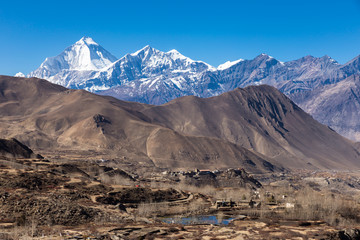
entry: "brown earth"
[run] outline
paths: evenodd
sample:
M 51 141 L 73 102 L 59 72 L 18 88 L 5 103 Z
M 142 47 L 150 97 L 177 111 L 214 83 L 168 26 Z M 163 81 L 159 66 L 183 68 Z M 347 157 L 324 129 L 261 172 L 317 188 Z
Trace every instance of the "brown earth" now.
M 360 160 L 358 151 L 352 142 L 316 121 L 278 90 L 272 87 L 265 85 L 261 86 L 252 86 L 228 92 L 218 96 L 204 99 L 192 96 L 179 98 L 160 106 L 151 106 L 141 112 L 150 117 L 152 122 L 157 123 L 184 134 L 222 139 L 255 151 L 271 158 L 273 163 L 280 163 L 286 167 L 313 169 L 322 169 L 326 168 L 339 169 L 351 168 L 351 166 L 359 166 Z
M 0 76 L 0 103 L 1 121 L 0 136 L 16 137 L 25 144 L 41 153 L 45 152 L 68 151 L 89 151 L 86 157 L 91 156 L 91 151 L 104 152 L 108 158 L 121 156 L 136 162 L 143 162 L 163 167 L 207 168 L 211 166 L 219 168 L 224 168 L 230 166 L 243 166 L 245 161 L 249 159 L 258 165 L 256 167 L 250 166 L 255 171 L 266 171 L 267 162 L 266 157 L 248 150 L 240 146 L 221 139 L 183 135 L 161 125 L 151 123 L 148 117 L 138 111 L 148 105 L 124 102 L 110 97 L 99 96 L 82 90 L 69 90 L 40 79 L 25 79 Z
M 133 172 L 111 167 L 112 162 L 85 161 L 81 159 L 56 160 L 40 159 L 2 159 L 0 166 L 0 239 L 44 239 L 122 239 L 248 239 L 337 239 L 344 236 L 358 236 L 357 224 L 360 224 L 358 197 L 359 192 L 346 192 L 332 193 L 326 197 L 329 187 L 333 186 L 341 190 L 347 185 L 354 184 L 358 189 L 359 173 L 349 173 L 319 172 L 315 175 L 310 172 L 300 172 L 296 175 L 283 173 L 271 174 L 275 178 L 286 180 L 289 187 L 278 188 L 271 185 L 265 188 L 243 170 L 231 169 L 224 171 L 169 172 L 154 171 L 146 178 L 137 175 L 138 166 L 133 168 Z M 209 215 L 230 216 L 238 219 L 226 226 L 209 224 L 195 225 L 166 224 L 161 222 L 163 216 L 190 216 L 198 215 Z M 242 205 L 235 209 L 214 209 L 215 199 L 230 199 L 237 202 L 242 198 Z M 304 192 L 303 198 L 294 199 L 297 194 L 307 188 L 306 179 L 312 176 L 314 181 L 323 178 L 330 181 L 329 186 L 309 184 L 314 190 L 310 189 Z M 262 199 L 254 198 L 254 201 L 262 201 L 262 207 L 251 208 L 247 202 L 251 200 L 249 193 L 260 192 Z M 287 201 L 297 202 L 293 212 L 284 209 Z M 119 178 L 115 185 L 112 180 L 104 176 Z M 216 176 L 214 181 L 207 181 L 212 175 Z M 190 177 L 194 179 L 190 185 L 186 184 Z M 287 194 L 287 198 L 282 198 L 282 194 Z M 163 184 L 156 186 L 155 182 Z M 344 232 L 344 223 L 347 228 Z M 191 190 L 180 190 L 187 188 Z
M 53 156 L 60 152 L 83 152 L 82 158 L 101 156 L 108 158 L 117 158 L 130 159 L 130 161 L 159 167 L 191 169 L 218 169 L 231 167 L 236 168 L 241 167 L 255 173 L 274 171 L 280 171 L 286 168 L 328 169 L 351 169 L 360 167 L 359 154 L 353 143 L 313 119 L 277 90 L 268 86 L 249 87 L 232 91 L 216 97 L 204 99 L 189 96 L 177 99 L 161 106 L 155 106 L 121 101 L 110 97 L 99 96 L 82 90 L 69 90 L 40 79 L 13 78 L 6 76 L 0 76 L 0 137 L 15 137 L 41 154 L 48 153 Z

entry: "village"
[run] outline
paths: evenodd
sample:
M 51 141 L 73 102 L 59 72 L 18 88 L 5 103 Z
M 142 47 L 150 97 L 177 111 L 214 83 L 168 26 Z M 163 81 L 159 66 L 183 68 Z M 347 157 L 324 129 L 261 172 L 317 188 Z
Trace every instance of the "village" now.
M 359 207 L 358 189 L 359 177 L 355 171 L 349 178 L 349 173 L 301 172 L 294 174 L 283 173 L 263 175 L 260 183 L 258 175 L 248 173 L 243 169 L 195 169 L 191 171 L 171 171 L 167 169 L 143 169 L 138 166 L 123 164 L 109 160 L 90 160 L 85 163 L 76 159 L 39 158 L 37 159 L 5 159 L 0 162 L 0 175 L 2 190 L 0 194 L 0 207 L 1 213 L 0 228 L 3 239 L 12 239 L 16 236 L 32 236 L 39 239 L 43 236 L 62 236 L 58 239 L 77 239 L 74 237 L 94 236 L 88 239 L 101 239 L 106 236 L 115 236 L 126 239 L 127 233 L 144 239 L 158 236 L 194 238 L 200 236 L 223 236 L 226 230 L 229 237 L 243 234 L 251 239 L 260 239 L 267 234 L 277 234 L 277 236 L 306 236 L 311 233 L 326 236 L 337 233 L 345 226 L 353 225 L 355 229 L 358 220 L 357 211 Z M 90 229 L 78 223 L 85 223 Z M 272 177 L 271 183 L 266 181 Z

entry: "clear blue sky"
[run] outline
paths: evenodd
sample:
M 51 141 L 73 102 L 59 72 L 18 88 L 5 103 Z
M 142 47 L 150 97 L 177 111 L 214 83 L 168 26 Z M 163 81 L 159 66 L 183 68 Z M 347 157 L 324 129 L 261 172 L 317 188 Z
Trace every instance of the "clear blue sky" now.
M 240 58 L 251 59 L 261 53 L 266 53 L 282 61 L 293 60 L 309 54 L 318 57 L 326 54 L 343 63 L 360 54 L 360 0 L 306 0 L 298 1 L 286 0 L 208 1 L 186 0 L 170 0 L 84 1 L 35 1 L 15 1 L 2 1 L 0 7 L 0 74 L 12 75 L 19 71 L 27 73 L 37 68 L 46 57 L 55 56 L 85 35 L 91 37 L 109 51 L 119 58 L 128 53 L 133 52 L 148 44 L 160 50 L 167 51 L 175 48 L 183 54 L 196 60 L 202 60 L 216 66 L 228 60 L 235 60 Z

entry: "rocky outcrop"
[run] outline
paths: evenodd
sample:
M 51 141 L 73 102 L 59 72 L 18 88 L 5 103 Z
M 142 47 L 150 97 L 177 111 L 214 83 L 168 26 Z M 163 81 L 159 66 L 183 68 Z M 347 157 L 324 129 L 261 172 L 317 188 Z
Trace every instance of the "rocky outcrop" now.
M 29 148 L 14 138 L 10 139 L 0 139 L 0 157 L 13 158 L 36 158 L 40 159 L 44 157 L 40 156 L 42 155 L 36 154 Z

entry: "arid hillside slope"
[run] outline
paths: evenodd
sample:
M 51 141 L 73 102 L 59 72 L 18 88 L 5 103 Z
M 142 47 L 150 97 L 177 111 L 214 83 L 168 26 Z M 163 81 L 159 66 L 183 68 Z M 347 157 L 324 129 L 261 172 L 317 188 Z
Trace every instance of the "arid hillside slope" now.
M 359 166 L 359 153 L 352 142 L 339 135 L 328 127 L 319 123 L 301 109 L 288 98 L 274 87 L 264 85 L 260 86 L 252 86 L 228 92 L 218 96 L 204 99 L 191 96 L 176 99 L 166 104 L 159 106 L 152 106 L 142 111 L 147 116 L 151 118 L 152 122 L 163 125 L 184 134 L 219 138 L 255 151 L 277 160 L 287 166 L 303 168 L 304 164 L 321 168 L 346 168 L 354 165 Z
M 38 152 L 77 150 L 101 152 L 110 157 L 126 158 L 136 162 L 143 162 L 161 167 L 180 168 L 212 168 L 243 167 L 253 172 L 279 170 L 282 166 L 269 163 L 266 157 L 245 148 L 222 139 L 183 135 L 159 124 L 152 123 L 148 117 L 138 110 L 148 108 L 147 105 L 125 102 L 109 97 L 100 96 L 81 90 L 70 90 L 40 79 L 33 78 L 29 79 L 0 76 L 0 136 L 4 138 L 14 137 Z
M 101 152 L 110 157 L 123 157 L 135 162 L 143 162 L 161 167 L 178 168 L 210 168 L 243 167 L 251 172 L 276 171 L 284 168 L 335 169 L 360 168 L 360 157 L 352 142 L 347 140 L 325 126 L 318 123 L 277 90 L 269 86 L 250 87 L 233 91 L 219 96 L 206 99 L 191 97 L 180 98 L 161 106 L 157 106 L 120 101 L 111 97 L 100 96 L 81 90 L 70 90 L 43 80 L 34 78 L 16 78 L 0 75 L 0 137 L 5 138 L 14 137 L 38 152 L 76 150 Z

